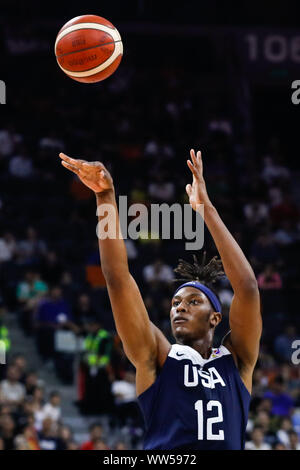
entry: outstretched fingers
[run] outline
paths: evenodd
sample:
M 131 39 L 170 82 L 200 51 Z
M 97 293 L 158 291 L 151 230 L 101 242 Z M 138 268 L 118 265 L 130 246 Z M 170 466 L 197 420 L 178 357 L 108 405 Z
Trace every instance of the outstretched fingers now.
M 191 160 L 187 160 L 187 163 L 195 178 L 198 178 L 203 175 L 202 174 L 203 167 L 202 164 L 202 158 L 200 150 L 199 152 L 198 150 L 196 155 L 194 149 L 191 149 L 190 152 Z
M 80 169 L 63 160 L 62 162 L 61 162 L 63 166 L 76 174 L 79 175 L 80 171 Z
M 60 154 L 59 152 L 59 157 L 65 162 L 79 169 L 83 169 L 85 163 L 86 163 L 85 161 L 80 159 L 76 159 L 72 158 L 61 152 Z
M 197 161 L 194 149 L 191 149 L 190 152 L 191 159 L 193 163 L 194 167 L 195 166 L 197 165 Z
M 187 160 L 187 164 L 192 173 L 195 178 L 199 177 L 198 176 L 196 168 L 194 166 L 190 160 Z
M 202 155 L 201 151 L 197 151 L 197 161 L 199 169 L 201 172 L 202 173 L 203 168 Z

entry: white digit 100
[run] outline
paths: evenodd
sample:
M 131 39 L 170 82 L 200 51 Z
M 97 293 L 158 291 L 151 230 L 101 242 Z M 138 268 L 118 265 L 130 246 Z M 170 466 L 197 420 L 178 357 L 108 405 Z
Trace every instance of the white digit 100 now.
M 224 430 L 219 430 L 218 434 L 213 434 L 212 429 L 213 424 L 223 422 L 223 415 L 222 406 L 220 402 L 215 400 L 210 400 L 207 404 L 207 411 L 211 411 L 215 406 L 217 409 L 217 416 L 209 418 L 207 419 L 206 440 L 224 440 Z M 203 440 L 204 417 L 203 414 L 203 400 L 198 400 L 193 407 L 197 410 L 198 424 L 198 440 Z
M 300 36 L 286 37 L 282 35 L 268 35 L 261 38 L 254 34 L 250 34 L 244 37 L 248 44 L 249 58 L 252 62 L 258 61 L 259 56 L 271 63 L 280 63 L 289 60 L 296 63 L 300 63 Z

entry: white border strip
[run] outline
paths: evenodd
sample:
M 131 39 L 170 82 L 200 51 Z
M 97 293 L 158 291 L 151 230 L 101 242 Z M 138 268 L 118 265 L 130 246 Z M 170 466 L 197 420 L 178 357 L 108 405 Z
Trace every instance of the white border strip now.
M 75 31 L 83 29 L 95 29 L 109 34 L 114 40 L 114 41 L 118 41 L 122 40 L 120 34 L 116 28 L 112 28 L 98 23 L 94 23 L 88 22 L 90 23 L 78 23 L 71 26 L 67 28 L 60 33 L 58 35 L 56 39 L 54 48 L 56 54 L 56 48 L 57 44 L 63 37 L 72 32 Z
M 102 71 L 111 65 L 118 56 L 123 54 L 123 46 L 122 41 L 120 41 L 115 43 L 115 49 L 112 55 L 104 62 L 98 66 L 94 68 L 87 71 L 77 72 L 73 72 L 69 70 L 65 69 L 60 65 L 58 61 L 57 61 L 59 66 L 67 75 L 75 77 L 86 77 L 94 75 Z

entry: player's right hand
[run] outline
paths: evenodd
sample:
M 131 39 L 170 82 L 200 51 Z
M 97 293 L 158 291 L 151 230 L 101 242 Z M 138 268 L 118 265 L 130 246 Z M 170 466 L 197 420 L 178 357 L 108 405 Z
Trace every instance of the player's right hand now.
M 101 162 L 88 162 L 80 159 L 76 159 L 69 157 L 63 153 L 60 153 L 59 156 L 62 161 L 62 165 L 66 168 L 78 175 L 79 179 L 89 188 L 97 194 L 105 192 L 113 189 L 113 180 L 109 172 Z

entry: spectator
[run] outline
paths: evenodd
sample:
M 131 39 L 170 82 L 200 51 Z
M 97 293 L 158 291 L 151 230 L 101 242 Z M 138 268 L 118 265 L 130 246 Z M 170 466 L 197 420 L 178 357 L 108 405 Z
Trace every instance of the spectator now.
M 0 383 L 0 404 L 4 404 L 11 405 L 15 409 L 21 404 L 25 396 L 25 389 L 24 385 L 19 382 L 20 378 L 20 372 L 16 366 L 9 366 L 7 370 L 7 378 Z
M 63 271 L 63 266 L 59 260 L 56 252 L 52 250 L 45 252 L 45 257 L 42 258 L 40 266 L 41 274 L 43 279 L 49 284 L 55 284 L 61 278 Z
M 55 431 L 55 427 L 53 426 L 54 422 L 48 417 L 43 420 L 42 425 L 42 429 L 39 433 L 39 439 L 40 449 L 43 450 L 62 450 L 63 448 L 63 444 L 59 438 L 57 436 L 57 432 Z
M 277 230 L 274 232 L 273 237 L 276 243 L 281 246 L 285 247 L 291 245 L 297 240 L 299 240 L 300 235 L 298 230 L 291 222 L 287 220 L 283 220 L 280 224 Z
M 60 151 L 60 152 L 64 151 L 64 144 L 63 139 L 59 138 L 58 134 L 54 129 L 50 129 L 48 135 L 41 138 L 38 144 L 38 145 L 41 149 L 50 150 L 57 152 Z
M 64 447 L 64 450 L 77 450 L 78 446 L 77 445 L 74 441 L 73 438 L 73 434 L 71 429 L 69 426 L 63 425 L 61 424 L 58 429 L 58 436 L 60 440 L 61 440 Z M 73 446 L 77 447 L 72 449 L 71 447 L 75 447 Z
M 20 143 L 23 139 L 21 135 L 16 133 L 14 126 L 11 123 L 4 128 L 0 130 L 0 159 L 1 161 L 1 157 L 9 157 L 14 152 L 15 148 L 16 145 Z
M 294 402 L 292 398 L 285 392 L 285 388 L 283 378 L 280 376 L 276 376 L 271 385 L 270 390 L 267 390 L 264 395 L 264 398 L 269 398 L 272 402 L 272 414 L 274 415 L 283 417 L 284 416 L 289 417 L 291 414 L 294 406 Z
M 14 449 L 17 450 L 30 450 L 30 448 L 25 437 L 22 435 L 17 435 L 14 439 Z
M 26 396 L 31 396 L 33 395 L 35 390 L 40 384 L 37 373 L 34 371 L 30 371 L 26 374 L 25 381 Z
M 74 307 L 73 312 L 74 322 L 78 325 L 82 327 L 84 323 L 85 323 L 96 316 L 96 312 L 92 306 L 90 296 L 87 294 L 83 293 L 78 296 L 77 301 Z
M 24 279 L 18 283 L 16 291 L 16 295 L 20 308 L 20 323 L 24 331 L 27 335 L 31 335 L 33 331 L 33 313 L 37 306 L 39 302 L 45 295 L 48 291 L 48 287 L 46 283 L 40 279 L 39 273 L 33 270 L 30 270 L 25 273 Z
M 293 428 L 291 420 L 289 418 L 283 417 L 281 421 L 280 426 L 277 432 L 277 440 L 282 443 L 287 447 L 289 446 L 289 440 L 290 442 L 289 436 L 289 432 L 293 430 Z
M 109 448 L 104 440 L 100 439 L 96 439 L 93 446 L 93 450 L 109 450 Z
M 0 264 L 4 262 L 10 261 L 12 260 L 16 253 L 17 246 L 15 238 L 13 234 L 9 232 L 4 232 L 3 236 L 0 240 Z
M 145 280 L 147 283 L 168 282 L 172 281 L 174 277 L 173 271 L 171 267 L 163 263 L 162 259 L 157 258 L 154 262 L 154 263 L 146 266 L 143 270 L 143 276 Z
M 112 384 L 112 392 L 114 396 L 116 408 L 116 414 L 121 426 L 124 426 L 130 422 L 130 424 L 139 427 L 143 427 L 143 419 L 140 412 L 137 402 L 135 382 L 135 373 L 131 371 L 127 371 L 125 375 L 123 380 L 115 380 Z
M 35 427 L 39 432 L 42 428 L 42 424 L 44 417 L 43 411 L 44 401 L 44 389 L 41 387 L 36 387 L 33 394 L 32 401 L 32 408 L 35 422 L 34 423 Z
M 228 286 L 229 287 L 224 286 L 223 288 L 222 286 L 218 292 L 218 295 L 222 305 L 228 312 L 234 295 L 232 289 Z
M 8 414 L 1 416 L 0 421 L 0 434 L 4 444 L 4 450 L 13 450 L 14 448 L 15 426 L 14 419 L 13 421 L 12 415 Z
M 166 203 L 170 202 L 174 200 L 175 192 L 175 187 L 173 182 L 168 181 L 164 181 L 163 173 L 159 172 L 153 177 L 154 181 L 150 183 L 148 189 L 148 193 L 153 202 L 157 202 L 157 203 L 161 202 Z
M 42 413 L 44 417 L 44 419 L 48 417 L 54 422 L 52 423 L 58 424 L 61 418 L 61 407 L 60 409 L 61 398 L 60 393 L 57 391 L 53 391 L 50 393 L 50 397 L 49 402 L 47 402 L 44 406 L 42 410 Z
M 210 132 L 215 133 L 219 132 L 230 135 L 232 134 L 232 124 L 229 119 L 227 119 L 217 115 L 213 115 L 211 119 L 208 124 L 208 128 Z
M 272 450 L 287 450 L 286 446 L 284 444 L 280 442 L 276 442 L 274 445 L 273 443 Z
M 35 420 L 34 415 L 34 413 L 33 398 L 29 396 L 30 397 L 26 397 L 20 406 L 17 413 L 15 415 L 16 423 L 18 432 L 24 428 L 24 426 L 31 425 L 34 427 Z
M 54 360 L 55 356 L 54 341 L 54 332 L 58 329 L 63 327 L 63 325 L 67 326 L 72 319 L 70 305 L 62 298 L 62 291 L 59 286 L 55 286 L 50 290 L 50 294 L 49 298 L 43 300 L 39 305 L 36 314 L 35 324 L 37 344 L 38 350 L 43 360 L 48 363 Z
M 258 426 L 255 426 L 251 434 L 251 440 L 245 443 L 245 450 L 271 450 L 271 448 L 270 444 L 266 443 L 264 439 L 265 439 L 265 436 L 262 427 L 257 425 Z
M 84 352 L 81 365 L 81 369 L 84 380 L 84 396 L 79 404 L 81 412 L 85 414 L 108 413 L 113 410 L 113 396 L 111 390 L 111 386 L 109 370 L 113 343 L 111 335 L 106 330 L 102 328 L 101 323 L 97 316 L 86 322 L 86 327 L 88 334 L 84 340 Z
M 19 371 L 20 375 L 20 379 L 19 379 L 24 385 L 26 374 L 27 364 L 27 360 L 25 356 L 23 354 L 17 353 L 11 359 L 11 365 L 17 367 Z
M 272 290 L 281 289 L 282 287 L 282 281 L 280 275 L 277 271 L 275 271 L 273 266 L 269 264 L 267 264 L 263 272 L 259 275 L 257 280 L 259 288 L 263 290 L 267 290 L 272 289 Z
M 260 402 L 257 407 L 256 410 L 257 414 L 260 411 L 265 411 L 269 414 L 271 414 L 272 406 L 272 402 L 270 398 L 264 398 L 260 400 Z
M 0 419 L 3 415 L 4 416 L 10 415 L 12 411 L 11 406 L 6 404 L 2 404 L 1 406 L 0 404 Z
M 289 194 L 286 193 L 283 198 L 282 203 L 273 206 L 270 212 L 270 217 L 273 224 L 277 226 L 281 224 L 284 220 L 290 223 L 297 223 L 299 220 L 299 210 Z
M 32 227 L 28 227 L 26 231 L 26 238 L 20 241 L 17 245 L 17 260 L 18 264 L 32 265 L 39 264 L 42 258 L 46 255 L 47 251 L 47 246 L 45 241 L 38 238 L 37 231 Z
M 27 151 L 24 146 L 20 146 L 17 154 L 12 157 L 9 163 L 9 171 L 10 175 L 16 178 L 20 178 L 24 179 L 32 177 L 34 172 L 32 159 L 29 156 Z
M 136 259 L 138 255 L 138 252 L 133 240 L 129 239 L 125 239 L 124 241 L 126 249 L 129 262 Z
M 300 450 L 300 445 L 298 433 L 293 430 L 290 430 L 288 434 L 289 436 L 289 444 L 288 448 L 291 450 Z
M 287 167 L 282 166 L 276 162 L 274 162 L 274 160 L 271 156 L 266 156 L 264 159 L 264 165 L 261 176 L 264 181 L 269 185 L 281 179 L 286 180 L 290 179 L 290 173 Z
M 40 450 L 38 435 L 34 427 L 29 425 L 23 429 L 22 434 L 16 436 L 14 442 L 14 443 L 16 450 Z
M 271 234 L 270 233 L 266 233 L 258 236 L 258 237 L 253 244 L 251 250 L 251 257 L 250 259 L 252 264 L 256 269 L 260 269 L 263 265 L 272 263 L 274 259 L 279 259 L 279 254 L 278 249 L 275 243 Z
M 94 446 L 97 441 L 102 439 L 103 435 L 103 430 L 101 424 L 97 423 L 93 423 L 90 427 L 89 430 L 90 434 L 90 438 L 89 441 L 84 442 L 81 447 L 81 450 L 95 450 Z
M 133 183 L 132 188 L 130 194 L 130 203 L 133 204 L 137 203 L 146 204 L 147 202 L 147 195 L 144 186 L 143 180 L 139 178 L 136 178 Z
M 5 318 L 7 311 L 6 307 L 0 295 L 0 340 L 4 343 L 5 347 L 5 353 L 7 358 L 8 356 L 10 351 L 11 345 L 9 330 L 6 325 Z M 4 368 L 0 366 L 0 380 L 2 379 L 4 372 Z
M 277 186 L 273 186 L 268 189 L 268 196 L 270 207 L 270 208 L 278 206 L 282 203 L 283 199 L 283 193 L 281 188 Z
M 291 419 L 293 424 L 293 428 L 295 429 L 299 436 L 300 434 L 300 408 L 296 408 L 293 414 L 292 415 Z M 298 402 L 299 404 L 299 401 Z
M 29 307 L 34 308 L 38 302 L 48 290 L 46 283 L 40 279 L 40 274 L 34 270 L 30 270 L 25 272 L 24 280 L 20 282 L 17 286 L 16 296 L 21 305 L 28 302 L 30 299 L 34 299 L 34 301 L 30 302 Z
M 296 365 L 292 365 L 288 362 L 287 362 L 280 365 L 279 372 L 280 374 L 283 378 L 287 391 L 290 395 L 290 396 L 294 398 L 297 406 L 298 396 L 299 398 L 300 386 L 300 376 L 299 369 Z
M 123 451 L 124 450 L 128 450 L 128 448 L 124 442 L 123 441 L 119 441 L 115 444 L 114 449 L 115 450 L 119 450 Z
M 159 145 L 156 139 L 150 139 L 146 144 L 144 150 L 144 152 L 145 156 L 150 157 L 157 156 L 159 153 Z
M 255 397 L 262 397 L 265 390 L 268 384 L 268 378 L 261 368 L 257 367 L 256 367 L 253 374 L 253 377 L 252 392 Z
M 262 430 L 264 433 L 265 438 L 265 442 L 270 444 L 271 446 L 275 441 L 275 431 L 274 433 L 275 425 L 274 420 L 271 419 L 270 414 L 263 410 L 262 410 L 257 413 L 255 420 L 255 426 L 260 426 Z
M 253 201 L 250 202 L 244 206 L 244 214 L 249 225 L 251 227 L 258 225 L 264 222 L 268 219 L 269 211 L 267 204 L 261 201 L 260 197 L 255 197 Z
M 82 286 L 74 280 L 74 276 L 71 272 L 66 270 L 62 274 L 60 280 L 60 287 L 62 288 L 63 296 L 67 302 L 69 302 L 71 306 L 74 302 L 74 298 L 77 297 L 78 293 Z
M 67 441 L 66 448 L 63 450 L 80 450 L 79 447 L 79 446 L 76 442 L 72 441 L 68 442 Z

